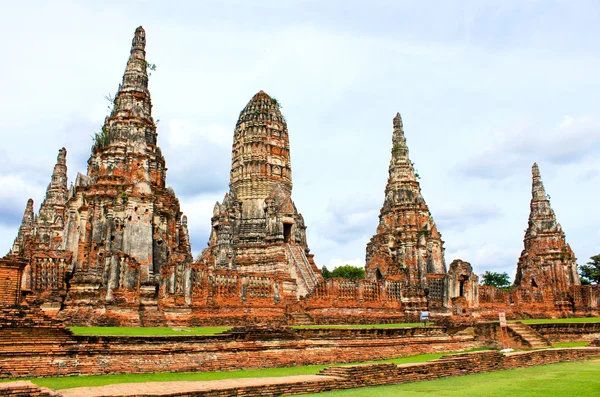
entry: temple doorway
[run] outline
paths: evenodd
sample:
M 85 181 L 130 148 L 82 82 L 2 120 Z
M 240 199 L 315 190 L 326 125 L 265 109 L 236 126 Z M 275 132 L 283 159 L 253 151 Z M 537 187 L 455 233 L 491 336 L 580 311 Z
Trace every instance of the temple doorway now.
M 284 243 L 289 244 L 291 240 L 291 234 L 292 224 L 290 223 L 283 223 L 284 239 Z

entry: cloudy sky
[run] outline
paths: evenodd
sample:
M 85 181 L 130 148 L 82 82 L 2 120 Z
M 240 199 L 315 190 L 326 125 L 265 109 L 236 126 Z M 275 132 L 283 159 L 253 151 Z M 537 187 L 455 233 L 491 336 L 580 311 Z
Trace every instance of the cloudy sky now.
M 66 146 L 70 180 L 85 169 L 94 133 L 100 129 L 108 106 L 104 96 L 117 90 L 128 57 L 133 31 L 141 24 L 147 31 L 147 60 L 158 65 L 150 80 L 154 118 L 158 121 L 159 142 L 168 165 L 168 184 L 174 188 L 189 219 L 194 256 L 207 245 L 212 207 L 227 191 L 233 130 L 240 110 L 261 89 L 278 99 L 288 122 L 294 178 L 293 197 L 308 226 L 309 245 L 319 265 L 364 264 L 365 245 L 376 229 L 386 179 L 391 147 L 392 117 L 401 111 L 411 156 L 421 176 L 422 191 L 445 242 L 447 264 L 457 257 L 471 262 L 478 274 L 490 269 L 514 275 L 529 211 L 531 166 L 537 160 L 554 209 L 581 264 L 600 251 L 600 42 L 600 3 L 596 1 L 466 1 L 246 1 L 101 1 L 9 2 L 0 12 L 0 118 L 3 142 L 0 148 L 0 253 L 9 251 L 29 196 L 40 205 L 59 147 Z

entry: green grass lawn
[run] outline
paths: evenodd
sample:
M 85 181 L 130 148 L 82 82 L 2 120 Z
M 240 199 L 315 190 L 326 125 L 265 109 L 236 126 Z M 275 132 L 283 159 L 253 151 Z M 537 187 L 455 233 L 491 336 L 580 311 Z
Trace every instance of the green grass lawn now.
M 600 322 L 600 317 L 586 317 L 582 318 L 568 318 L 546 319 L 537 319 L 515 320 L 512 321 L 520 321 L 526 324 L 539 324 L 562 323 L 591 323 Z
M 226 331 L 230 329 L 230 327 L 151 327 L 79 327 L 73 326 L 68 328 L 75 334 L 82 335 L 124 336 L 160 336 L 183 335 L 210 335 Z
M 73 326 L 69 327 L 75 334 L 82 335 L 130 336 L 159 336 L 182 335 L 209 335 L 223 332 L 228 330 L 232 327 L 81 327 Z M 350 325 L 322 325 L 294 326 L 293 328 L 301 329 L 308 328 L 354 328 L 358 329 L 373 328 L 401 328 L 418 327 L 424 325 L 421 323 L 401 323 L 399 324 L 368 324 Z M 433 323 L 428 323 L 428 325 L 433 325 Z
M 313 325 L 295 326 L 292 327 L 297 329 L 318 328 L 324 328 L 328 329 L 335 328 L 356 329 L 375 328 L 381 329 L 398 328 L 410 328 L 419 327 L 423 326 L 423 323 L 396 323 L 392 324 L 356 324 L 334 325 Z M 427 323 L 427 326 L 436 325 L 432 322 Z
M 331 392 L 318 393 L 318 397 L 364 397 L 376 395 L 380 397 L 395 397 L 400 395 L 404 397 L 431 395 L 436 396 L 468 396 L 499 397 L 514 396 L 525 397 L 550 396 L 554 397 L 589 396 L 600 396 L 600 360 L 590 361 L 561 363 L 527 368 L 449 378 L 398 385 L 360 388 Z
M 209 335 L 227 331 L 231 327 L 69 327 L 75 334 L 86 335 L 139 336 L 158 336 L 181 335 Z M 352 328 L 356 329 L 375 328 L 383 329 L 390 328 L 403 328 L 424 326 L 422 323 L 396 323 L 394 324 L 368 324 L 326 325 L 293 326 L 293 328 L 301 329 L 312 328 Z M 587 317 L 585 318 L 536 319 L 523 320 L 519 320 L 526 324 L 568 323 L 581 323 L 600 322 L 600 317 Z M 435 323 L 427 323 L 427 325 L 435 325 Z
M 184 381 L 198 381 L 240 378 L 273 377 L 300 375 L 313 375 L 325 368 L 334 364 L 318 365 L 278 368 L 213 372 L 177 373 L 128 374 L 118 375 L 102 375 L 44 378 L 26 378 L 37 385 L 57 390 L 69 388 L 80 387 L 100 386 L 109 384 L 147 382 Z M 431 353 L 385 360 L 356 363 L 340 364 L 336 365 L 346 365 L 370 363 L 381 363 L 390 362 L 395 364 L 416 363 L 432 360 L 451 353 Z M 478 348 L 467 351 L 487 350 L 484 348 Z M 1 383 L 12 380 L 0 380 Z
M 554 348 L 566 348 L 579 347 L 583 347 L 588 346 L 590 342 L 588 341 L 584 341 L 578 342 L 580 341 L 576 342 L 562 342 L 556 343 L 551 346 Z

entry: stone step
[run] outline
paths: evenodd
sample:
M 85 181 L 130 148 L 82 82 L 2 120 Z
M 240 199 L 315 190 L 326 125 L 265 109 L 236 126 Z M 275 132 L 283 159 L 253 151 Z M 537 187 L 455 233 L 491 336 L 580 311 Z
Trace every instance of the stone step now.
M 550 342 L 541 335 L 531 328 L 525 324 L 516 322 L 518 323 L 508 323 L 507 328 L 513 333 L 518 336 L 530 347 L 535 348 L 546 347 L 550 346 Z

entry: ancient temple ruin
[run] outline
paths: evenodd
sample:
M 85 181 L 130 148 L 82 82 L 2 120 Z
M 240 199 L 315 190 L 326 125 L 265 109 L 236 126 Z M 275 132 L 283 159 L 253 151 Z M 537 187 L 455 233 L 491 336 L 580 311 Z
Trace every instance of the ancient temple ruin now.
M 570 246 L 565 240 L 565 235 L 559 222 L 557 222 L 555 214 L 550 205 L 550 196 L 546 194 L 537 163 L 532 165 L 532 195 L 528 225 L 524 238 L 524 248 L 518 262 L 514 285 L 519 286 L 537 288 L 551 286 L 558 291 L 566 291 L 572 286 L 580 285 L 575 255 Z
M 379 215 L 379 223 L 376 233 L 367 245 L 366 264 L 366 276 L 367 280 L 392 279 L 404 280 L 405 285 L 417 288 L 427 288 L 427 275 L 446 273 L 443 242 L 423 197 L 415 173 L 414 166 L 410 159 L 401 117 L 399 112 L 393 120 L 393 130 L 391 159 L 389 167 L 389 175 L 385 191 L 385 199 Z
M 30 288 L 40 296 L 54 288 L 63 289 L 68 272 L 70 287 L 64 304 L 67 312 L 73 310 L 79 314 L 86 309 L 104 311 L 104 304 L 116 304 L 138 310 L 139 305 L 156 306 L 158 297 L 170 296 L 173 300 L 190 303 L 190 277 L 192 260 L 185 217 L 180 212 L 179 203 L 172 189 L 165 187 L 166 173 L 165 161 L 157 144 L 156 126 L 152 118 L 145 49 L 146 41 L 144 28 L 139 27 L 135 32 L 129 59 L 111 111 L 102 128 L 96 135 L 86 175 L 78 174 L 75 183 L 67 190 L 66 149 L 61 149 L 44 201 L 32 224 L 33 202 L 29 202 L 12 253 L 29 259 L 29 266 L 25 272 Z M 60 258 L 39 258 L 41 251 L 58 252 Z
M 94 140 L 86 174 L 79 174 L 69 188 L 67 177 L 66 149 L 60 149 L 44 199 L 36 215 L 33 200 L 27 202 L 21 225 L 8 258 L 3 262 L 12 281 L 21 277 L 20 288 L 9 290 L 16 303 L 20 298 L 75 325 L 190 325 L 387 323 L 418 320 L 419 311 L 429 310 L 437 316 L 472 315 L 495 318 L 500 307 L 512 316 L 546 316 L 597 313 L 600 291 L 597 286 L 581 286 L 574 255 L 551 208 L 537 169 L 534 163 L 531 211 L 514 287 L 510 291 L 480 286 L 471 264 L 456 258 L 446 269 L 443 241 L 420 190 L 419 178 L 410 159 L 400 113 L 394 119 L 389 175 L 377 230 L 366 247 L 366 278 L 362 280 L 331 279 L 323 280 L 307 245 L 305 221 L 292 200 L 292 177 L 288 128 L 277 100 L 260 90 L 241 111 L 234 133 L 229 191 L 214 207 L 208 247 L 193 261 L 186 222 L 174 191 L 166 186 L 166 165 L 157 141 L 157 127 L 152 117 L 145 49 L 145 31 L 140 27 L 135 31 L 129 59 L 111 111 Z
M 176 295 L 189 302 L 190 288 L 191 255 L 186 222 L 179 208 L 179 202 L 172 189 L 165 187 L 166 173 L 165 161 L 157 144 L 156 126 L 152 117 L 145 50 L 146 41 L 144 29 L 140 27 L 136 30 L 122 82 L 114 99 L 113 108 L 96 138 L 88 164 L 87 176 L 79 174 L 69 193 L 65 248 L 74 253 L 73 275 L 70 294 L 71 302 L 86 301 L 92 296 L 108 301 L 115 300 L 138 303 L 140 299 L 152 302 L 160 295 Z
M 234 133 L 230 182 L 230 190 L 221 203 L 216 203 L 211 221 L 212 229 L 208 246 L 197 259 L 200 269 L 209 273 L 217 273 L 228 270 L 236 274 L 259 277 L 268 288 L 272 288 L 279 295 L 295 298 L 308 294 L 322 278 L 307 245 L 304 220 L 291 199 L 292 187 L 292 177 L 288 131 L 286 122 L 281 113 L 279 103 L 261 90 L 249 102 L 241 112 Z

